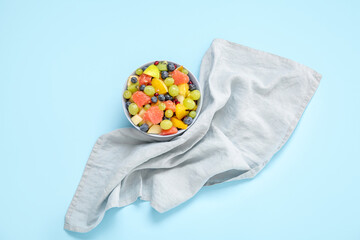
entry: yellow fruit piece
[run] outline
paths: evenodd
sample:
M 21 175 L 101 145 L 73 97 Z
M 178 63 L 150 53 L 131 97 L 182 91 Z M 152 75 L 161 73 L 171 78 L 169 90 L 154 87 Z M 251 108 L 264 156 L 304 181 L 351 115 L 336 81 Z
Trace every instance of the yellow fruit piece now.
M 154 125 L 150 127 L 147 133 L 152 134 L 160 134 L 162 130 L 160 126 L 161 125 Z
M 184 117 L 188 114 L 188 110 L 187 112 L 185 106 L 181 104 L 177 104 L 176 106 L 176 110 L 175 112 L 176 116 L 178 119 L 182 119 Z
M 141 108 L 138 114 L 142 119 L 143 117 L 143 116 L 146 111 L 145 109 Z
M 149 66 L 148 66 L 143 73 L 147 75 L 151 76 L 155 78 L 160 78 L 160 70 L 153 64 Z
M 135 115 L 131 118 L 131 121 L 136 125 L 138 125 L 143 119 L 137 114 Z
M 191 110 L 195 110 L 194 111 L 197 109 L 197 105 L 195 105 L 195 107 Z
M 182 71 L 183 70 L 183 66 L 181 66 L 177 68 L 177 70 Z
M 145 122 L 149 127 L 149 128 L 154 125 L 149 121 L 145 121 Z
M 134 101 L 132 95 L 131 98 L 128 100 L 132 103 L 134 103 Z
M 168 88 L 167 87 L 163 81 L 157 78 L 153 78 L 151 82 L 151 85 L 156 89 L 154 90 L 160 94 L 166 94 L 168 92 Z
M 184 93 L 185 97 L 189 97 L 190 93 L 189 89 L 188 91 L 187 89 L 186 93 L 185 95 Z
M 179 90 L 179 94 L 182 95 L 184 95 L 185 96 L 189 89 L 189 85 L 186 83 L 178 85 Z
M 144 119 L 137 125 L 140 126 L 145 123 L 149 126 L 149 128 L 154 125 L 150 122 L 149 121 L 145 121 Z
M 175 117 L 173 117 L 172 116 L 171 121 L 173 123 L 173 127 L 174 126 L 181 129 L 185 129 L 189 126 L 188 125 L 184 123 L 184 122 L 180 120 Z

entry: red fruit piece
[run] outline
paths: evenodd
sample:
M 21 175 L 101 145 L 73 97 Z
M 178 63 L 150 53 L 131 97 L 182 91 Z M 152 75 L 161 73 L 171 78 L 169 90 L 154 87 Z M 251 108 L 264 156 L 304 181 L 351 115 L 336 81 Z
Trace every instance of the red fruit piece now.
M 170 135 L 175 134 L 179 131 L 178 130 L 176 127 L 172 126 L 170 129 L 166 130 L 162 130 L 160 133 L 160 135 Z
M 189 79 L 188 75 L 187 75 L 176 69 L 172 72 L 172 77 L 174 80 L 174 84 L 177 85 L 187 83 L 189 82 Z
M 138 106 L 139 107 L 141 107 L 151 102 L 151 98 L 144 93 L 145 92 L 140 91 L 136 91 L 132 96 L 133 100 Z
M 159 61 L 155 61 L 154 64 L 154 65 L 158 65 L 159 63 Z
M 164 102 L 166 106 L 166 108 L 164 109 L 168 110 L 169 109 L 173 111 L 174 113 L 176 110 L 176 108 L 175 103 L 170 100 L 168 100 Z
M 139 83 L 140 87 L 142 85 L 148 85 L 151 81 L 152 77 L 148 75 L 144 74 L 141 74 L 139 78 Z
M 161 122 L 164 115 L 164 112 L 157 106 L 151 106 L 144 114 L 143 119 L 146 121 L 148 121 L 154 124 L 159 124 Z

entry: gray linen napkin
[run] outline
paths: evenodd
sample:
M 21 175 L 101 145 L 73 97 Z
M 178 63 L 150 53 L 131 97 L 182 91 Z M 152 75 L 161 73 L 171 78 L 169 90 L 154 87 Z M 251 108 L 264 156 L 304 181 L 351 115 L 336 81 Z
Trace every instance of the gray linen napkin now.
M 188 200 L 204 186 L 229 181 L 254 177 L 286 142 L 296 126 L 304 110 L 317 88 L 321 78 L 320 74 L 305 66 L 290 60 L 271 54 L 253 49 L 221 39 L 215 39 L 203 58 L 199 78 L 202 89 L 203 107 L 198 119 L 184 134 L 168 142 L 155 142 L 132 128 L 118 129 L 102 136 L 98 139 L 87 162 L 82 178 L 66 214 L 64 229 L 83 233 L 89 231 L 100 223 L 106 211 L 113 207 L 121 207 L 132 203 L 139 197 L 150 202 L 151 206 L 159 212 L 165 212 Z

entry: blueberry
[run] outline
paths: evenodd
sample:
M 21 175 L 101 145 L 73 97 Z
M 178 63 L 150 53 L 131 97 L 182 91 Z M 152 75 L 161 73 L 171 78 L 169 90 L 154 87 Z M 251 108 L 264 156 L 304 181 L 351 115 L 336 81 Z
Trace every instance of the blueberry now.
M 161 74 L 162 79 L 166 79 L 169 75 L 170 74 L 166 71 L 162 71 Z
M 158 97 L 159 101 L 165 101 L 165 96 L 162 94 L 161 93 Z
M 185 124 L 190 125 L 192 123 L 193 119 L 190 117 L 188 116 L 184 118 L 183 121 Z
M 127 110 L 128 108 L 131 103 L 132 102 L 128 101 L 125 103 L 126 105 Z
M 169 94 L 165 94 L 165 100 L 172 100 L 173 99 Z
M 147 132 L 149 128 L 148 124 L 145 123 L 140 126 L 140 130 L 144 132 Z
M 139 87 L 140 91 L 144 91 L 144 90 L 146 86 L 144 85 L 142 85 Z
M 167 67 L 169 71 L 174 71 L 175 69 L 175 65 L 172 63 L 168 63 Z
M 189 84 L 189 90 L 192 91 L 196 89 L 196 85 L 194 84 Z
M 137 82 L 137 78 L 136 77 L 132 77 L 131 80 L 132 83 L 136 83 Z
M 141 69 L 144 71 L 146 70 L 147 66 L 145 66 Z
M 152 98 L 151 96 L 151 100 L 154 104 L 155 103 L 158 101 L 157 97 L 153 96 Z

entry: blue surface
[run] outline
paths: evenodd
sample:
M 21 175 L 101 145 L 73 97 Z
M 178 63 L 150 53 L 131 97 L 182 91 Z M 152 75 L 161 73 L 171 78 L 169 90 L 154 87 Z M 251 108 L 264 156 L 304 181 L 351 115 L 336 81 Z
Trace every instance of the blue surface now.
M 337 1 L 303 1 L 296 3 L 265 1 L 261 2 L 219 1 L 186 2 L 168 1 L 138 2 L 126 1 L 6 1 L 0 0 L 0 180 L 1 196 L 0 239 L 53 239 L 182 239 L 360 239 L 360 162 L 359 63 L 360 49 L 359 16 L 360 4 L 356 1 L 341 4 Z M 214 37 L 226 39 L 283 56 L 312 67 L 323 75 L 320 86 L 290 140 L 255 179 L 207 187 L 186 203 L 164 214 L 160 214 L 151 209 L 147 202 L 138 202 L 123 209 L 111 209 L 97 228 L 86 234 L 71 233 L 63 230 L 64 215 L 79 181 L 90 151 L 98 136 L 117 128 L 129 126 L 121 108 L 121 89 L 128 74 L 140 64 L 156 59 L 168 59 L 181 62 L 198 76 L 201 59 Z

